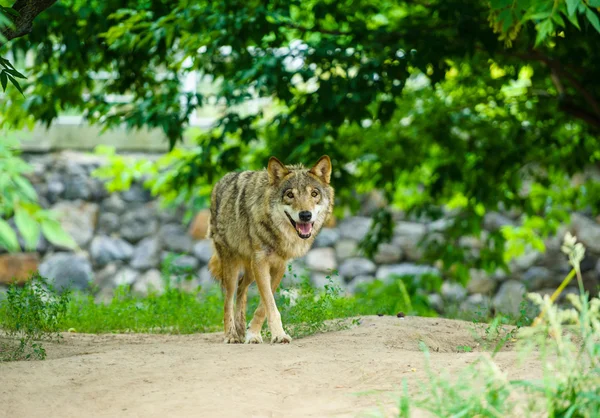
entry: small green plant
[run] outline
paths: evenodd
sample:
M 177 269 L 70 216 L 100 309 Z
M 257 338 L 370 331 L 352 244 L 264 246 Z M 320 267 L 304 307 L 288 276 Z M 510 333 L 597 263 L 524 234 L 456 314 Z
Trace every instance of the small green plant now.
M 391 276 L 386 281 L 378 280 L 358 286 L 354 297 L 357 314 L 369 315 L 374 314 L 395 315 L 402 311 L 407 315 L 415 315 L 431 317 L 437 316 L 436 312 L 430 307 L 427 294 L 438 291 L 441 286 L 441 280 L 437 275 L 407 276 Z
M 462 345 L 461 346 L 457 346 L 457 351 L 460 352 L 464 352 L 466 353 L 474 351 L 472 350 L 474 349 L 470 346 Z
M 46 340 L 58 340 L 62 337 L 59 332 L 62 328 L 65 320 L 71 292 L 67 289 L 58 294 L 46 279 L 36 274 L 21 287 L 14 283 L 10 285 L 5 299 L 0 301 L 0 328 L 4 334 L 0 342 L 0 360 L 5 361 L 27 359 L 43 359 L 47 356 L 41 341 Z
M 343 319 L 352 314 L 352 300 L 342 297 L 340 285 L 335 284 L 331 275 L 326 276 L 327 282 L 322 290 L 313 287 L 308 276 L 303 276 L 299 279 L 292 271 L 290 265 L 287 272 L 294 277 L 293 283 L 299 283 L 293 287 L 278 292 L 278 304 L 280 308 L 283 322 L 291 336 L 295 338 L 302 338 L 316 333 L 343 329 L 349 325 Z M 357 319 L 351 323 L 356 324 Z M 337 271 L 332 274 L 337 276 Z
M 516 348 L 524 359 L 535 356 L 542 364 L 542 378 L 535 380 L 508 380 L 491 358 L 482 356 L 457 379 L 431 372 L 427 346 L 421 345 L 426 357 L 428 378 L 416 396 L 411 397 L 405 392 L 401 395 L 398 416 L 407 418 L 410 408 L 418 408 L 438 417 L 519 417 L 523 416 L 572 417 L 590 418 L 598 416 L 600 403 L 600 295 L 591 299 L 583 287 L 579 266 L 584 254 L 583 246 L 568 234 L 562 251 L 568 254 L 574 272 L 570 277 L 577 276 L 580 289 L 580 295 L 569 294 L 566 298 L 574 308 L 566 309 L 555 306 L 554 301 L 559 292 L 551 297 L 530 292 L 527 296 L 542 312 L 530 326 L 524 305 L 521 313 L 523 317 Z M 489 326 L 488 335 L 497 337 L 504 325 L 501 319 Z

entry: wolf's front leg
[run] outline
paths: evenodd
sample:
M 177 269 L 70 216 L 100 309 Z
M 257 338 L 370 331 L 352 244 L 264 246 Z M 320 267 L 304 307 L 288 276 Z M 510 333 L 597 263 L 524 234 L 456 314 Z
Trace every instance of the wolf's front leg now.
M 272 337 L 271 343 L 290 343 L 293 339 L 284 331 L 281 320 L 281 316 L 276 305 L 273 293 L 274 291 L 272 287 L 274 283 L 271 278 L 271 268 L 266 259 L 252 261 L 252 267 L 253 273 L 257 284 L 261 300 L 260 304 L 252 321 L 249 331 L 252 335 L 256 334 L 260 335 L 260 330 L 264 321 L 264 313 L 265 311 Z M 275 286 L 276 289 L 282 277 L 279 277 Z

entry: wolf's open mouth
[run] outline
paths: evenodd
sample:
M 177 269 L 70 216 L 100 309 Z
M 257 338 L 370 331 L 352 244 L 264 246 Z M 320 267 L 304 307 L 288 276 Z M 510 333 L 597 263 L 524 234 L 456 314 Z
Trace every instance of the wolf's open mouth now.
M 290 215 L 286 212 L 285 212 L 292 225 L 297 232 L 299 237 L 303 239 L 307 239 L 310 238 L 312 232 L 313 224 L 314 223 L 309 222 L 307 223 L 295 222 Z

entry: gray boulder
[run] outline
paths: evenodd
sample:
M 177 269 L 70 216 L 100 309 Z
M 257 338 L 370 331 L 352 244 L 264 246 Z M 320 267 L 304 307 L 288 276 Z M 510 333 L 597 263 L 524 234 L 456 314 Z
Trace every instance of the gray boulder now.
M 337 268 L 337 263 L 334 248 L 325 247 L 323 248 L 316 248 L 309 251 L 306 256 L 306 264 L 308 268 L 314 271 L 329 273 Z
M 343 277 L 349 278 L 353 278 L 357 276 L 371 275 L 375 272 L 377 268 L 375 264 L 370 260 L 365 258 L 355 257 L 343 261 L 339 268 L 339 275 Z
M 120 233 L 123 238 L 132 243 L 136 243 L 142 239 L 156 233 L 158 226 L 154 211 L 151 208 L 142 207 L 127 213 L 126 212 L 121 221 L 122 225 Z
M 372 218 L 367 217 L 354 216 L 356 217 L 348 217 L 342 220 L 339 224 L 338 230 L 341 238 L 351 239 L 355 241 L 361 241 L 367 234 L 370 229 L 372 222 Z
M 493 305 L 497 312 L 505 314 L 518 315 L 520 310 L 520 305 L 523 299 L 523 295 L 526 291 L 525 285 L 519 281 L 513 280 L 508 280 L 502 284 L 493 299 Z
M 193 253 L 200 262 L 204 264 L 207 264 L 212 256 L 214 251 L 212 243 L 210 239 L 205 239 L 196 242 L 193 247 Z
M 314 243 L 314 248 L 327 247 L 333 247 L 340 237 L 340 233 L 337 229 L 329 228 L 323 228 L 316 237 Z
M 133 254 L 133 247 L 127 242 L 119 238 L 115 238 L 106 236 L 96 236 L 92 241 L 90 245 L 90 255 L 95 266 L 102 267 L 113 261 L 125 261 L 130 259 Z
M 158 267 L 160 263 L 161 248 L 161 244 L 158 238 L 150 237 L 144 239 L 135 247 L 130 264 L 133 268 L 140 270 L 145 270 Z
M 179 224 L 166 224 L 161 227 L 159 234 L 162 240 L 164 246 L 167 250 L 178 253 L 191 253 L 193 246 L 193 240 L 187 233 L 183 226 Z
M 84 290 L 88 288 L 91 281 L 93 281 L 94 275 L 90 262 L 83 256 L 69 253 L 56 253 L 47 257 L 39 266 L 39 274 L 51 281 L 58 291 L 62 290 L 69 286 L 74 289 Z

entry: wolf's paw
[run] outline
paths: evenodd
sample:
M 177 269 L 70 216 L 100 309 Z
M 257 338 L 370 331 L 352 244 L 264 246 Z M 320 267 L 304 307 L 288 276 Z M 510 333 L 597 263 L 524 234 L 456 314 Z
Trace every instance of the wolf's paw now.
M 278 344 L 276 343 L 282 344 L 286 344 L 291 343 L 292 339 L 289 335 L 284 333 L 285 334 L 277 335 L 272 337 L 271 342 L 273 344 Z
M 231 333 L 227 335 L 226 334 L 224 341 L 225 344 L 237 344 L 242 343 L 242 340 L 237 334 Z
M 245 343 L 248 344 L 260 344 L 264 342 L 260 333 L 256 334 L 248 330 L 246 336 Z

